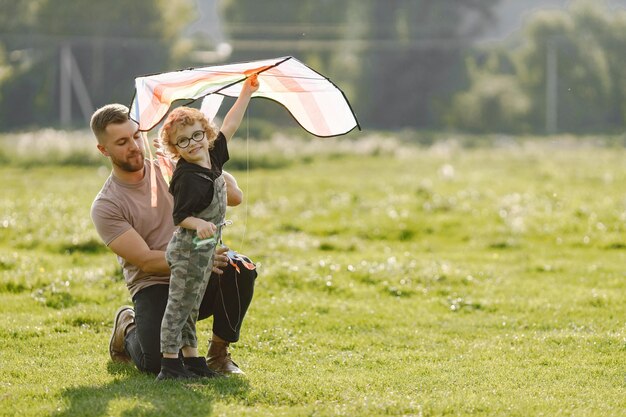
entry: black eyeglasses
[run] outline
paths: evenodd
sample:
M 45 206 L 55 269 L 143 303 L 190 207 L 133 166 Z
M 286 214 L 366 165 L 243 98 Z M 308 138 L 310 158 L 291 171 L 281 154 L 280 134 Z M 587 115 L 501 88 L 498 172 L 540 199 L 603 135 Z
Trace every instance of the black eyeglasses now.
M 200 130 L 193 132 L 191 138 L 185 137 L 180 138 L 175 145 L 176 146 L 182 149 L 188 147 L 191 141 L 192 140 L 196 142 L 199 142 L 203 140 L 205 136 L 205 131 L 201 130 Z

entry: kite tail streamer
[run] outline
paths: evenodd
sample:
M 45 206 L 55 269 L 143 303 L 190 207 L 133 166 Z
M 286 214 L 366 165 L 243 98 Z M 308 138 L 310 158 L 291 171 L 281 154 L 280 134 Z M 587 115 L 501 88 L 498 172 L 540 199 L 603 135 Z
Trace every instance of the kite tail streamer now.
M 142 131 L 141 133 L 144 145 L 146 152 L 149 156 L 150 170 L 151 199 L 151 207 L 157 207 L 157 187 L 155 166 L 152 152 L 148 142 L 147 132 Z
M 169 184 L 173 175 L 173 165 L 171 159 L 157 153 L 157 159 L 159 163 L 160 171 L 167 184 Z

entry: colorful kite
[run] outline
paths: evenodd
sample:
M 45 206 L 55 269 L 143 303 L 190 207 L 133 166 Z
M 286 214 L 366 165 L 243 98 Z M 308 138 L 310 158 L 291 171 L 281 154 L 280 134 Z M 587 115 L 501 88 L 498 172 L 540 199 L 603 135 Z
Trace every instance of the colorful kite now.
M 136 93 L 130 111 L 130 117 L 138 123 L 140 131 L 149 131 L 163 120 L 173 102 L 185 99 L 191 101 L 206 97 L 202 108 L 211 119 L 218 110 L 221 99 L 215 95 L 239 97 L 243 80 L 257 73 L 260 87 L 251 97 L 264 97 L 282 104 L 303 128 L 312 134 L 321 137 L 330 137 L 346 134 L 356 127 L 360 128 L 355 116 L 343 92 L 328 79 L 291 56 L 272 59 L 184 70 L 135 78 Z

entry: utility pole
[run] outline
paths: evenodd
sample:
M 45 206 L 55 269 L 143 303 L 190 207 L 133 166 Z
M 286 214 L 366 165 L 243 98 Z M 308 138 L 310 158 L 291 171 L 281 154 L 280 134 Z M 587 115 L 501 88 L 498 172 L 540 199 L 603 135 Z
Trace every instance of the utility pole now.
M 553 39 L 547 39 L 546 50 L 546 134 L 553 134 L 557 132 L 558 126 L 558 63 L 556 45 L 556 41 Z
M 60 51 L 60 122 L 62 126 L 69 126 L 71 122 L 71 102 L 72 98 L 71 83 L 72 74 L 71 55 L 71 47 L 69 43 L 62 43 Z
M 83 114 L 85 121 L 89 122 L 92 113 L 94 109 L 90 97 L 79 68 L 71 50 L 71 45 L 68 41 L 61 45 L 60 56 L 60 121 L 62 126 L 69 126 L 72 121 L 72 89 L 76 95 L 80 109 Z

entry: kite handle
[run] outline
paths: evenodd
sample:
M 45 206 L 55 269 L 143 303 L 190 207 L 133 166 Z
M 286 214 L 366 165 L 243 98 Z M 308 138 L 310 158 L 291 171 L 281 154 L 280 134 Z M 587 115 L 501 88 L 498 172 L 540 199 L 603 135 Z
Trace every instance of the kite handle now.
M 202 246 L 210 244 L 212 245 L 216 245 L 220 239 L 221 233 L 221 227 L 228 226 L 232 224 L 232 220 L 225 220 L 219 224 L 217 232 L 208 238 L 203 239 L 196 236 L 192 239 L 192 243 L 194 244 L 194 248 L 197 249 Z
M 205 239 L 202 239 L 196 236 L 192 239 L 192 243 L 194 244 L 195 249 L 197 249 L 201 247 L 202 246 L 209 244 L 216 244 L 217 242 L 217 238 L 216 234 L 215 234 L 210 237 Z

